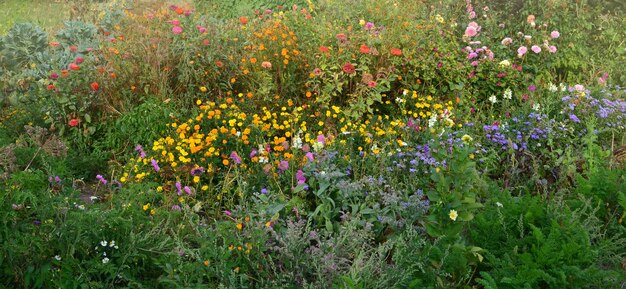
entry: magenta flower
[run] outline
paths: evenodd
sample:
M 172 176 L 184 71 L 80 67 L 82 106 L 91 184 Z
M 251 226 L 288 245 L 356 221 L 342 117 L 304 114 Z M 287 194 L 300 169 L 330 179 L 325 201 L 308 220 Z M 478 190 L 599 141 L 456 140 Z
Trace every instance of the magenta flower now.
M 175 34 L 179 34 L 183 32 L 182 28 L 179 26 L 175 26 L 172 28 L 172 32 Z
M 317 136 L 317 142 L 319 142 L 323 144 L 326 144 L 326 137 L 322 134 L 321 134 Z
M 307 152 L 305 155 L 305 156 L 309 161 L 313 161 L 314 159 L 313 154 L 311 152 Z
M 103 184 L 105 185 L 109 182 L 101 175 L 97 175 L 96 178 Z
M 146 155 L 145 151 L 144 151 L 142 146 L 138 144 L 135 149 L 139 154 L 141 159 L 146 157 Z
M 231 151 L 230 157 L 233 161 L 236 164 L 240 164 L 242 160 L 241 159 L 234 150 L 232 153 Z
M 541 48 L 539 46 L 535 45 L 534 44 L 531 48 L 532 51 L 537 54 L 541 52 Z
M 517 52 L 520 57 L 526 54 L 527 52 L 527 48 L 524 46 L 522 46 L 518 48 Z
M 182 195 L 182 186 L 180 182 L 176 182 L 175 185 L 175 186 L 177 190 L 177 195 L 180 195 L 178 196 Z
M 181 25 L 180 24 L 180 21 L 177 19 L 172 19 L 174 20 L 169 21 L 172 25 L 177 26 Z
M 187 186 L 186 187 L 185 185 L 184 190 L 188 195 L 191 195 L 192 193 L 191 189 Z
M 550 36 L 554 39 L 559 38 L 560 36 L 560 35 L 559 31 L 552 31 L 550 34 Z
M 536 86 L 534 85 L 530 85 L 528 88 L 529 91 L 531 92 L 535 92 L 536 90 Z

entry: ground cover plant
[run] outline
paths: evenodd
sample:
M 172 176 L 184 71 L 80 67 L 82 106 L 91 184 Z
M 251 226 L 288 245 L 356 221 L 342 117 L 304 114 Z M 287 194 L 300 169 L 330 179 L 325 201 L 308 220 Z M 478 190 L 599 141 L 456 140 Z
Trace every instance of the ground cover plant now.
M 65 22 L 18 23 L 19 16 L 1 24 L 0 54 L 0 287 L 16 288 L 620 288 L 626 281 L 626 79 L 623 67 L 626 55 L 624 6 L 619 2 L 555 1 L 332 1 L 178 1 L 171 3 L 148 1 L 77 1 Z

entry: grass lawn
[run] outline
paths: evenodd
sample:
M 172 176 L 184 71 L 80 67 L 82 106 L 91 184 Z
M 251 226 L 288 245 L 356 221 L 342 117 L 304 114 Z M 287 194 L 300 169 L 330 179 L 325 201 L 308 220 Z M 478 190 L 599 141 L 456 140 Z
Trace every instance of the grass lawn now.
M 63 21 L 69 18 L 70 14 L 70 4 L 65 1 L 61 1 L 57 2 L 52 0 L 0 0 L 0 6 L 4 9 L 0 9 L 0 34 L 5 34 L 15 23 L 26 22 L 33 22 L 49 31 L 54 31 L 62 25 Z

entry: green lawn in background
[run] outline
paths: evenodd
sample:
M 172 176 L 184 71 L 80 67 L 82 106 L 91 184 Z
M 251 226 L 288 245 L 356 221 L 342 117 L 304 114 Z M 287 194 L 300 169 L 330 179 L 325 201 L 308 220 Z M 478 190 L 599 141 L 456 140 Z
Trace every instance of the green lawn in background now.
M 55 31 L 61 26 L 64 20 L 69 19 L 70 13 L 70 5 L 68 1 L 42 0 L 0 0 L 0 30 L 0 34 L 5 34 L 15 23 L 26 22 L 31 22 L 38 25 L 47 31 Z

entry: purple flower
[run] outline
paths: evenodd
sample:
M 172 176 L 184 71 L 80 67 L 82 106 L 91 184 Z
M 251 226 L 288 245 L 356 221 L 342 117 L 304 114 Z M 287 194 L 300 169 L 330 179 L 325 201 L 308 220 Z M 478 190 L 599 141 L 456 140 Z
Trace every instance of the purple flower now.
M 109 182 L 101 175 L 97 175 L 96 177 L 101 183 L 106 185 Z
M 142 146 L 138 144 L 135 149 L 139 154 L 141 159 L 146 157 L 146 155 L 145 151 L 144 151 Z
M 202 174 L 205 171 L 204 168 L 200 167 L 196 167 L 198 168 L 193 168 L 190 173 L 194 176 Z
M 364 25 L 364 29 L 367 30 L 369 30 L 373 28 L 374 28 L 375 24 L 374 26 L 374 23 L 370 22 L 368 22 Z
M 236 164 L 240 164 L 242 160 L 241 159 L 234 150 L 232 153 L 231 151 L 230 157 L 233 161 Z
M 262 188 L 260 192 L 262 193 L 260 194 L 267 194 L 268 192 L 269 191 L 265 188 Z
M 155 171 L 158 172 L 160 171 L 160 167 L 158 165 L 157 161 L 153 159 L 152 158 L 151 163 Z
M 580 121 L 578 117 L 574 114 L 570 114 L 569 116 L 570 120 L 576 123 L 580 123 Z
M 528 88 L 529 91 L 531 92 L 535 92 L 536 90 L 536 86 L 534 85 L 530 85 Z
M 250 154 L 249 157 L 252 158 L 256 156 L 257 154 L 257 150 L 255 149 L 253 149 Z
M 182 195 L 182 186 L 180 182 L 176 182 L 175 185 L 177 189 L 177 193 L 179 196 Z
M 185 185 L 184 190 L 188 195 L 191 195 L 192 193 L 191 189 L 187 186 L 186 187 Z
M 311 152 L 307 152 L 305 155 L 305 156 L 309 161 L 313 161 L 314 159 L 313 154 Z
M 300 185 L 303 184 L 305 184 L 306 180 L 306 178 L 303 171 L 302 170 L 298 170 L 296 174 L 297 183 Z
M 279 165 L 279 169 L 282 171 L 284 171 L 288 169 L 289 168 L 289 164 L 288 161 L 284 160 L 283 160 L 281 161 L 280 161 Z
M 172 211 L 180 211 L 181 209 L 182 208 L 178 205 L 173 205 L 171 208 Z

